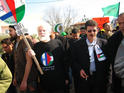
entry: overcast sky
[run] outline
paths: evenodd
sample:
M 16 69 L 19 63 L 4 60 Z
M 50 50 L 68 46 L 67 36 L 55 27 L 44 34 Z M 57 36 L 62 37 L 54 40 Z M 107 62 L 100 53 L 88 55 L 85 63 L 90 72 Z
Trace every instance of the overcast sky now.
M 52 7 L 57 8 L 62 8 L 71 7 L 71 9 L 73 9 L 77 12 L 78 16 L 78 18 L 82 18 L 84 15 L 85 13 L 86 17 L 90 18 L 97 17 L 103 17 L 103 15 L 102 8 L 107 6 L 110 5 L 115 4 L 119 2 L 120 2 L 120 13 L 124 12 L 124 0 L 26 0 L 26 12 L 24 17 L 22 21 L 31 34 L 33 33 L 37 33 L 37 26 L 42 23 L 43 23 L 43 18 L 46 10 L 48 10 L 52 8 Z M 79 21 L 81 21 L 80 19 Z
M 103 16 L 103 12 L 102 12 L 101 8 L 106 7 L 106 6 L 114 4 L 120 1 L 121 5 L 120 3 L 120 12 L 123 12 L 124 10 L 124 0 L 26 0 L 27 9 L 27 13 L 39 13 L 44 14 L 44 11 L 47 7 L 47 9 L 52 7 L 61 8 L 68 7 L 68 6 L 72 8 L 77 10 L 77 11 L 81 13 L 79 14 L 86 14 L 86 16 L 91 17 L 96 17 Z
M 102 8 L 107 6 L 110 5 L 115 4 L 119 2 L 120 2 L 120 13 L 124 12 L 124 0 L 26 0 L 26 13 L 24 18 L 23 21 L 26 26 L 29 30 L 30 33 L 37 33 L 37 26 L 42 23 L 43 23 L 43 19 L 42 19 L 44 16 L 46 10 L 48 10 L 53 7 L 56 8 L 61 8 L 70 7 L 76 11 L 77 11 L 78 15 L 78 18 L 83 17 L 84 13 L 86 16 L 86 17 L 90 18 L 97 17 L 103 17 L 103 15 Z

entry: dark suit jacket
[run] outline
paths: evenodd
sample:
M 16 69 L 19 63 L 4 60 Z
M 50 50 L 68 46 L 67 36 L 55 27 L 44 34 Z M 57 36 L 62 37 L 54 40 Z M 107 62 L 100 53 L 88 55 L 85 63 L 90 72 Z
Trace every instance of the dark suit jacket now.
M 107 55 L 111 64 L 112 64 L 112 89 L 114 92 L 115 93 L 122 93 L 120 92 L 121 88 L 120 90 L 121 86 L 121 79 L 116 76 L 114 70 L 114 65 L 115 59 L 117 52 L 117 51 L 122 40 L 124 38 L 122 33 L 120 32 L 122 31 L 119 31 L 117 32 L 108 39 L 108 43 L 106 48 L 108 49 L 108 55 Z
M 108 39 L 108 43 L 106 49 L 107 47 L 108 57 L 110 57 L 110 59 L 113 66 L 115 59 L 118 48 L 123 38 L 123 33 L 122 35 L 121 31 L 119 31 L 117 32 Z
M 75 43 L 71 48 L 72 62 L 72 67 L 73 75 L 77 77 L 79 78 L 77 79 L 82 79 L 84 78 L 80 77 L 80 71 L 82 68 L 89 77 L 90 77 L 90 71 L 89 73 L 90 65 L 90 58 L 88 50 L 88 45 L 87 47 L 86 39 L 81 39 Z M 96 70 L 96 77 L 99 83 L 101 82 L 102 83 L 106 81 L 103 81 L 107 79 L 107 78 L 109 66 L 109 61 L 108 63 L 107 59 L 104 61 L 99 62 L 97 59 L 98 58 L 95 58 Z M 98 38 L 97 41 L 97 43 L 103 51 L 103 52 L 106 51 L 105 48 L 105 46 L 107 42 L 106 40 Z

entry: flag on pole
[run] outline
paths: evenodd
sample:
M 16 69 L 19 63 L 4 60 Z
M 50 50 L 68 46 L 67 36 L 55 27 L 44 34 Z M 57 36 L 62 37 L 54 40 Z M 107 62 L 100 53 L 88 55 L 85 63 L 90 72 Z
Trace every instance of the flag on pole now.
M 120 2 L 113 5 L 110 5 L 104 8 L 102 8 L 103 13 L 104 11 L 104 16 L 111 16 L 118 17 L 119 14 Z
M 10 24 L 14 24 L 18 23 L 23 19 L 25 12 L 25 5 L 24 0 L 0 0 L 0 8 L 1 6 L 0 13 L 0 20 L 4 21 L 5 22 Z

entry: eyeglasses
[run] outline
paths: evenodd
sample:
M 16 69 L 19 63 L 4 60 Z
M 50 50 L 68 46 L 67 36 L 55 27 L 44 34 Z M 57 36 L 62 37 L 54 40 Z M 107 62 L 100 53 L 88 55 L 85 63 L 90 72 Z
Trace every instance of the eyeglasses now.
M 97 31 L 95 30 L 87 30 L 90 34 L 92 31 L 95 32 Z

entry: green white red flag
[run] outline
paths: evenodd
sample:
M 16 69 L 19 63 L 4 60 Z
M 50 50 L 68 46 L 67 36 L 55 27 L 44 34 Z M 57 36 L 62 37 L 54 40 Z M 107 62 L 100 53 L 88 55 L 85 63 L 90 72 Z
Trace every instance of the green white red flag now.
M 14 24 L 18 23 L 23 19 L 25 12 L 25 4 L 23 0 L 0 0 L 0 20 L 4 21 L 5 22 L 10 24 Z

